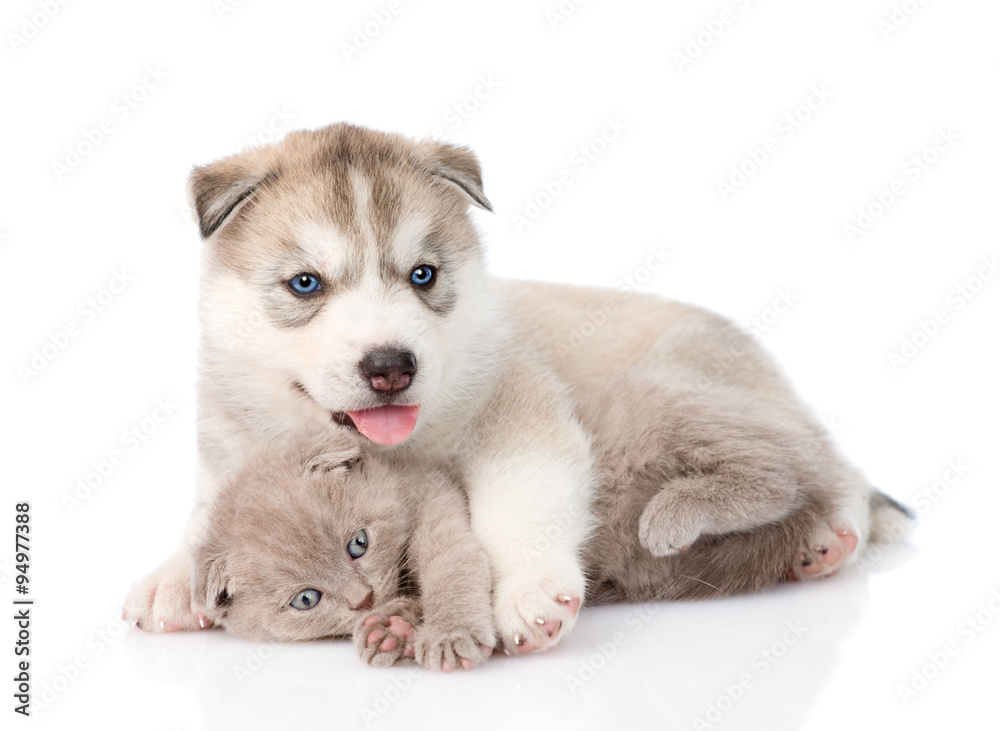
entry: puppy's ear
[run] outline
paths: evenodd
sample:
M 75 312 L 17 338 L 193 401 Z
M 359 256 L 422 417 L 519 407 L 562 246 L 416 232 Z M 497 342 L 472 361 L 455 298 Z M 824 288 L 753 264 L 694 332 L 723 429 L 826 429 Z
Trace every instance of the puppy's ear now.
M 265 150 L 250 150 L 194 169 L 189 177 L 188 186 L 189 201 L 202 236 L 206 239 L 235 217 L 252 199 L 256 191 L 278 177 L 279 171 Z
M 193 603 L 204 609 L 209 616 L 215 618 L 224 617 L 232 600 L 229 590 L 229 575 L 225 556 L 218 546 L 211 539 L 198 547 L 194 553 L 194 567 L 192 577 L 192 597 Z
M 304 473 L 328 473 L 340 470 L 349 471 L 360 467 L 362 460 L 362 450 L 354 441 L 345 436 L 341 438 L 333 438 L 329 437 L 311 440 L 306 446 L 303 463 Z
M 492 212 L 492 206 L 484 194 L 481 167 L 477 156 L 469 148 L 433 141 L 422 141 L 416 145 L 416 153 L 422 168 L 432 176 L 448 183 L 455 187 L 473 204 L 480 208 Z

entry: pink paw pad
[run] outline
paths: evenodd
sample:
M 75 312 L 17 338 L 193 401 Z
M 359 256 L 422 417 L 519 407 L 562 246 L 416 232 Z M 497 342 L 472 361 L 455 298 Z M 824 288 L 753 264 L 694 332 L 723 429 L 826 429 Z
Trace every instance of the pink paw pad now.
M 505 643 L 505 653 L 509 655 L 514 654 L 521 654 L 551 649 L 561 640 L 565 616 L 563 620 L 557 617 L 538 617 L 533 620 L 534 626 L 525 634 L 518 633 L 513 635 L 513 644 Z M 576 617 L 581 605 L 581 599 L 567 594 L 560 594 L 555 597 L 556 604 L 563 610 L 569 613 L 568 621 Z
M 557 599 L 558 602 L 568 609 L 573 617 L 577 616 L 581 603 L 580 597 L 572 597 L 568 595 L 560 595 Z
M 823 525 L 810 538 L 809 545 L 797 554 L 792 565 L 786 572 L 786 580 L 804 580 L 821 578 L 834 575 L 845 565 L 853 554 L 859 542 L 858 536 L 849 529 L 843 528 L 832 531 Z
M 372 614 L 364 619 L 362 626 L 368 631 L 364 642 L 377 653 L 391 653 L 400 650 L 403 657 L 410 658 L 415 657 L 415 649 L 411 641 L 414 635 L 412 625 L 400 616 L 396 615 L 385 616 L 377 614 Z
M 400 616 L 394 615 L 389 617 L 389 631 L 398 636 L 404 638 L 412 638 L 414 634 L 412 626 Z
M 543 618 L 536 619 L 536 623 L 547 635 L 551 639 L 557 635 L 562 626 L 562 621 L 557 619 L 544 620 Z
M 373 628 L 367 636 L 366 641 L 368 645 L 377 645 L 380 652 L 390 652 L 396 648 L 401 640 L 412 639 L 414 634 L 412 626 L 400 616 L 390 615 L 387 628 L 383 623 L 381 617 L 377 615 L 372 615 L 364 620 L 363 626 Z M 407 647 L 404 651 L 404 655 L 412 657 L 412 647 Z

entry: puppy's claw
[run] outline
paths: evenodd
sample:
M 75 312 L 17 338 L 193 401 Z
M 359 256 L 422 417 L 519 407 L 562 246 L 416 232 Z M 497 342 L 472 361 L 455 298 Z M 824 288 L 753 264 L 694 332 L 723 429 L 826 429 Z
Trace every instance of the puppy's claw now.
M 566 605 L 574 617 L 576 616 L 579 610 L 581 602 L 579 598 L 563 594 L 557 597 L 557 601 L 561 604 Z

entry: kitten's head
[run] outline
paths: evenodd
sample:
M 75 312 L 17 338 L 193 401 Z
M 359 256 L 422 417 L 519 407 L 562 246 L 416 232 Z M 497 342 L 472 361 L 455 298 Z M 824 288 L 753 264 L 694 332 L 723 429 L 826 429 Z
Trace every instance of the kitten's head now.
M 397 594 L 421 476 L 419 470 L 402 472 L 378 460 L 367 459 L 349 437 L 303 436 L 290 443 L 269 446 L 249 459 L 237 476 L 222 488 L 210 511 L 206 540 L 196 549 L 193 582 L 193 603 L 217 625 L 238 636 L 259 641 L 304 640 L 351 634 L 358 618 L 375 603 Z

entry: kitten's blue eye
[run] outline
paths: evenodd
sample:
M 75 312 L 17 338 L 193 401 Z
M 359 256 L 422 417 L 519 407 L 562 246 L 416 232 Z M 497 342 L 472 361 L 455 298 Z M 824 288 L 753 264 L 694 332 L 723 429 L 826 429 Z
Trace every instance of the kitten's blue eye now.
M 411 274 L 411 281 L 414 285 L 421 286 L 426 286 L 434 280 L 435 271 L 433 267 L 426 265 L 421 265 L 413 270 Z
M 302 273 L 288 280 L 288 285 L 294 292 L 304 295 L 313 294 L 321 289 L 321 283 L 317 276 L 307 273 Z
M 347 546 L 347 550 L 350 556 L 354 559 L 360 558 L 367 550 L 369 542 L 366 531 L 363 529 L 357 532 Z
M 313 589 L 306 589 L 293 598 L 290 605 L 297 610 L 309 610 L 315 607 L 320 601 L 322 594 L 320 591 Z

